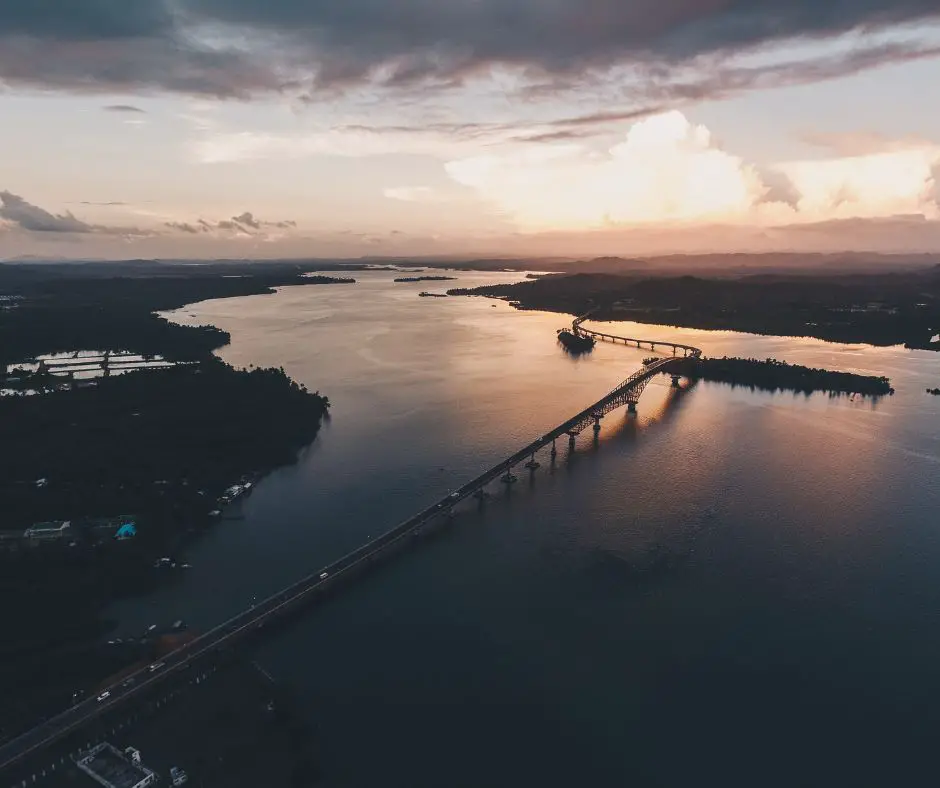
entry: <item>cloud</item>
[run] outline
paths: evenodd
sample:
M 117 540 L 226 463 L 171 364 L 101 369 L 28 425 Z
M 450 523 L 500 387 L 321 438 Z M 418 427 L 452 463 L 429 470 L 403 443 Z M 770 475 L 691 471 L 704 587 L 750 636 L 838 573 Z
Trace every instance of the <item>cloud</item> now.
M 146 236 L 150 232 L 134 227 L 107 226 L 87 223 L 67 211 L 62 214 L 54 214 L 47 210 L 29 202 L 19 195 L 5 190 L 0 192 L 0 219 L 8 225 L 30 233 L 57 234 L 140 236 Z
M 395 88 L 423 85 L 451 87 L 495 69 L 512 70 L 551 89 L 578 84 L 617 67 L 643 67 L 642 79 L 658 75 L 669 83 L 671 69 L 706 58 L 723 58 L 770 43 L 824 38 L 859 31 L 869 34 L 899 25 L 931 22 L 940 16 L 937 0 L 735 0 L 439 0 L 306 0 L 76 0 L 58 3 L 52 14 L 44 1 L 0 3 L 0 81 L 15 85 L 101 93 L 161 90 L 208 96 L 244 98 L 263 93 L 286 92 L 313 95 L 325 89 L 371 84 Z M 886 50 L 859 36 L 855 47 L 868 55 L 844 58 L 843 67 L 852 69 L 910 56 L 925 46 L 909 40 Z M 827 78 L 825 67 L 814 74 L 813 57 L 802 78 Z
M 88 206 L 111 207 L 123 207 L 128 205 L 128 203 L 120 201 L 107 201 L 103 202 L 91 201 L 79 201 L 79 204 Z
M 103 107 L 104 111 L 119 113 L 145 113 L 145 110 L 132 105 L 124 104 L 115 104 Z
M 797 214 L 832 219 L 878 218 L 896 215 L 915 215 L 931 218 L 937 217 L 938 209 L 935 201 L 933 169 L 940 163 L 940 145 L 932 148 L 904 149 L 824 160 L 809 160 L 781 164 L 777 167 L 788 178 L 799 197 L 796 207 Z
M 78 219 L 70 212 L 56 215 L 36 205 L 30 203 L 20 196 L 7 191 L 0 191 L 0 218 L 27 231 L 36 232 L 61 233 L 90 233 L 95 231 L 95 227 Z
M 940 147 L 909 149 L 853 157 L 787 162 L 761 169 L 718 147 L 706 127 L 693 125 L 677 110 L 634 122 L 624 138 L 603 154 L 576 143 L 531 145 L 512 152 L 456 159 L 444 165 L 447 172 L 457 183 L 468 187 L 527 232 L 558 229 L 581 230 L 625 226 L 747 223 L 766 226 L 857 218 L 880 218 L 898 215 L 937 216 L 935 168 L 940 164 Z
M 756 170 L 715 146 L 706 127 L 691 125 L 681 113 L 674 111 L 634 123 L 623 140 L 602 156 L 575 144 L 541 145 L 507 155 L 487 155 L 449 162 L 445 170 L 461 185 L 472 187 L 527 229 L 598 227 L 627 222 L 632 223 L 675 221 L 719 221 L 747 210 L 762 197 L 765 189 Z
M 389 199 L 407 202 L 428 202 L 435 201 L 437 197 L 435 192 L 432 188 L 423 186 L 416 186 L 414 187 L 399 187 L 387 188 L 383 190 L 383 195 Z
M 210 222 L 200 218 L 192 223 L 188 222 L 170 221 L 164 222 L 164 227 L 182 233 L 192 235 L 220 233 L 219 232 L 244 236 L 250 236 L 263 237 L 265 228 L 288 229 L 296 228 L 296 222 L 292 220 L 269 221 L 257 219 L 252 212 L 246 211 L 241 214 L 228 219 L 215 222 Z
M 197 234 L 203 232 L 209 232 L 210 228 L 197 224 L 192 224 L 184 222 L 165 222 L 164 226 L 170 229 L 189 234 Z
M 933 148 L 940 147 L 940 144 L 921 137 L 911 136 L 892 138 L 882 134 L 870 132 L 850 132 L 840 133 L 808 131 L 799 136 L 801 141 L 840 156 L 862 156 L 915 149 Z

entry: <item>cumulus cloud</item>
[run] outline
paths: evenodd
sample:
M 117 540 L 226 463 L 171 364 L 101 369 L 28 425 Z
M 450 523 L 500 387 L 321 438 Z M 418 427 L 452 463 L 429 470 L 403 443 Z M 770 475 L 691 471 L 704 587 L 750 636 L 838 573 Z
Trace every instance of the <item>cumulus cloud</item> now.
M 458 183 L 474 188 L 526 228 L 585 227 L 615 224 L 672 221 L 720 221 L 745 211 L 763 196 L 764 188 L 756 171 L 734 156 L 717 148 L 705 127 L 692 125 L 676 110 L 635 123 L 622 141 L 602 156 L 576 144 L 540 145 L 506 155 L 492 154 L 448 162 L 445 169 Z
M 934 193 L 933 169 L 940 161 L 940 147 L 922 147 L 819 161 L 813 160 L 780 164 L 779 168 L 790 180 L 799 198 L 796 208 L 797 215 L 819 216 L 827 219 L 876 218 L 894 215 L 917 215 L 928 218 L 936 218 L 938 211 Z
M 738 0 L 734 3 L 706 0 L 412 0 L 76 0 L 58 3 L 51 14 L 45 2 L 5 2 L 0 7 L 0 79 L 8 83 L 84 91 L 137 91 L 157 89 L 222 97 L 242 97 L 273 91 L 315 92 L 318 88 L 378 83 L 391 87 L 425 84 L 450 85 L 493 68 L 513 69 L 559 86 L 620 65 L 668 67 L 695 59 L 743 51 L 769 42 L 822 37 L 936 19 L 940 13 L 937 0 Z M 920 45 L 909 43 L 890 52 L 880 51 L 880 59 L 902 57 Z
M 921 137 L 907 136 L 898 138 L 872 132 L 844 132 L 840 133 L 809 131 L 801 134 L 801 139 L 805 142 L 839 156 L 851 157 L 918 149 L 940 147 L 940 144 Z
M 910 215 L 932 218 L 937 215 L 934 169 L 940 162 L 940 147 L 922 147 L 861 156 L 782 163 L 760 169 L 719 147 L 705 127 L 691 124 L 681 112 L 673 111 L 635 122 L 622 141 L 602 154 L 576 143 L 532 145 L 513 152 L 456 159 L 446 164 L 446 171 L 457 182 L 472 189 L 525 230 L 578 229 L 677 223 L 691 224 L 752 223 L 770 225 Z

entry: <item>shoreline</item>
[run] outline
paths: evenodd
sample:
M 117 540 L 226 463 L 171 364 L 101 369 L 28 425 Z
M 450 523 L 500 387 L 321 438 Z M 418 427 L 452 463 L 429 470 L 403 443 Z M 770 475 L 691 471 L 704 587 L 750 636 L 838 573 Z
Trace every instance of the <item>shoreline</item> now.
M 41 392 L 34 396 L 0 396 L 0 439 L 7 450 L 0 459 L 0 489 L 7 504 L 0 534 L 1 589 L 13 598 L 29 592 L 31 605 L 15 607 L 7 623 L 6 680 L 0 690 L 7 700 L 0 723 L 0 738 L 44 714 L 67 705 L 74 688 L 88 687 L 149 651 L 149 638 L 119 647 L 105 645 L 104 636 L 113 626 L 103 612 L 117 600 L 143 595 L 171 581 L 184 568 L 184 550 L 224 516 L 220 502 L 247 494 L 257 480 L 296 461 L 300 453 L 316 439 L 330 401 L 290 379 L 282 369 L 237 369 L 215 355 L 231 338 L 215 326 L 185 327 L 156 314 L 211 299 L 275 293 L 274 287 L 351 283 L 355 280 L 303 275 L 294 270 L 266 272 L 256 279 L 238 279 L 200 269 L 195 277 L 161 278 L 124 277 L 103 282 L 76 271 L 74 280 L 44 279 L 23 287 L 15 309 L 0 313 L 0 337 L 18 337 L 23 341 L 6 343 L 3 361 L 15 365 L 36 355 L 85 349 L 83 337 L 96 337 L 105 348 L 123 347 L 142 353 L 155 350 L 166 359 L 185 358 L 192 363 L 109 375 L 107 369 L 91 380 L 40 371 L 10 374 L 0 365 L 1 377 L 17 377 L 16 384 Z M 111 522 L 121 512 L 133 514 L 134 537 L 119 541 Z M 51 524 L 41 542 L 27 535 L 27 528 L 39 522 Z M 0 268 L 0 293 L 11 289 Z
M 727 331 L 796 339 L 813 338 L 829 342 L 940 351 L 940 340 L 933 340 L 940 332 L 940 267 L 921 272 L 888 276 L 821 276 L 816 277 L 754 276 L 731 279 L 709 279 L 692 276 L 632 276 L 590 273 L 543 277 L 516 283 L 449 289 L 448 296 L 480 296 L 504 300 L 518 310 L 536 310 L 577 315 L 592 310 L 592 320 L 636 323 L 711 331 Z

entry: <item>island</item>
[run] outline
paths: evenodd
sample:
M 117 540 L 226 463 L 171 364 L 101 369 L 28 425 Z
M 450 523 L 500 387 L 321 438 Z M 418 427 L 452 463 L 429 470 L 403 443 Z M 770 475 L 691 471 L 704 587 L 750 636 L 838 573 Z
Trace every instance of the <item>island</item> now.
M 182 554 L 186 545 L 225 517 L 231 501 L 250 494 L 257 480 L 274 468 L 291 463 L 315 437 L 330 408 L 329 398 L 290 379 L 283 369 L 234 369 L 212 353 L 230 340 L 228 334 L 214 326 L 182 326 L 157 314 L 198 300 L 269 293 L 277 287 L 349 285 L 350 279 L 315 275 L 295 264 L 152 265 L 94 263 L 63 265 L 0 265 L 0 490 L 4 513 L 0 527 L 0 592 L 6 600 L 29 600 L 8 606 L 0 652 L 5 669 L 0 677 L 0 727 L 6 735 L 68 705 L 76 688 L 92 687 L 109 675 L 152 654 L 164 628 L 109 644 L 102 637 L 111 625 L 100 617 L 102 609 L 119 597 L 145 592 L 187 570 Z
M 409 283 L 427 281 L 451 281 L 456 279 L 457 277 L 428 275 L 422 275 L 424 276 L 408 277 L 403 277 L 394 279 L 394 283 Z
M 704 380 L 745 386 L 766 391 L 788 390 L 808 394 L 814 392 L 880 397 L 895 394 L 888 377 L 881 376 L 866 376 L 853 373 L 806 367 L 774 359 L 760 360 L 728 357 L 716 358 L 690 358 L 679 360 L 673 370 L 692 380 Z
M 754 275 L 734 277 L 654 276 L 649 273 L 624 275 L 601 273 L 558 275 L 508 284 L 448 290 L 448 295 L 472 295 L 503 299 L 518 308 L 580 314 L 592 310 L 592 320 L 627 321 L 700 329 L 729 330 L 768 335 L 815 338 L 844 343 L 864 343 L 881 346 L 902 345 L 914 349 L 940 350 L 940 265 L 895 273 L 833 275 L 829 273 Z

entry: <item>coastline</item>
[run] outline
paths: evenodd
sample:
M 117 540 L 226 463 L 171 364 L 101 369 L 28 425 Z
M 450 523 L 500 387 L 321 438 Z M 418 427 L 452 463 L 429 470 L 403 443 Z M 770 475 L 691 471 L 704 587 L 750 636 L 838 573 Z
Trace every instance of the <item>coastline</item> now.
M 909 349 L 940 351 L 940 340 L 934 339 L 940 329 L 940 311 L 935 303 L 940 294 L 940 267 L 919 272 L 891 275 L 810 277 L 762 276 L 723 279 L 688 276 L 634 276 L 594 273 L 551 276 L 509 284 L 447 290 L 450 296 L 481 296 L 506 301 L 516 309 L 578 314 L 591 310 L 594 321 L 620 321 L 713 331 L 727 330 L 763 336 L 818 339 L 841 343 L 862 343 L 880 347 L 904 346 Z
M 0 396 L 0 437 L 6 450 L 0 462 L 6 516 L 0 534 L 1 589 L 14 599 L 29 593 L 29 606 L 15 606 L 9 617 L 3 657 L 6 668 L 0 692 L 7 700 L 0 722 L 0 739 L 13 734 L 18 726 L 68 704 L 75 687 L 88 687 L 132 661 L 149 657 L 157 642 L 146 633 L 119 646 L 104 644 L 103 635 L 113 626 L 101 614 L 114 601 L 150 592 L 185 571 L 183 552 L 221 517 L 225 500 L 247 493 L 260 478 L 295 461 L 299 453 L 316 439 L 330 400 L 294 382 L 280 369 L 237 370 L 214 355 L 231 337 L 214 326 L 185 327 L 156 314 L 158 307 L 180 308 L 207 299 L 273 293 L 275 287 L 350 283 L 354 280 L 273 271 L 247 281 L 200 270 L 198 276 L 171 280 L 180 289 L 167 288 L 166 278 L 127 277 L 102 283 L 76 270 L 74 280 L 58 283 L 40 299 L 26 285 L 16 308 L 0 315 L 0 338 L 21 337 L 20 342 L 6 342 L 0 372 L 22 389 L 41 391 L 37 396 Z M 189 363 L 108 376 L 108 369 L 91 379 L 39 370 L 9 372 L 6 365 L 30 360 L 30 356 L 82 349 L 89 337 L 107 347 L 159 353 L 159 357 Z M 63 537 L 39 542 L 25 533 L 36 522 L 64 524 Z M 134 538 L 118 540 L 108 522 L 120 513 L 132 513 Z M 81 317 L 98 316 L 81 330 Z M 11 286 L 0 277 L 0 291 Z M 122 289 L 129 298 L 114 298 Z M 51 287 L 41 281 L 35 290 Z

